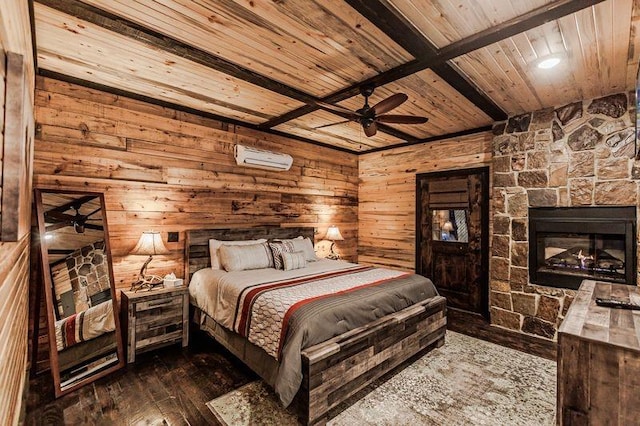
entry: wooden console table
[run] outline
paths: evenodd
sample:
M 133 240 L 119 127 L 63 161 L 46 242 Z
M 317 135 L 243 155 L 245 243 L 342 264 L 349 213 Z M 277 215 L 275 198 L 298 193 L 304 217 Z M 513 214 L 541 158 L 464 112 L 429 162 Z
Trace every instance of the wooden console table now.
M 613 424 L 624 425 L 637 424 L 640 418 L 640 311 L 602 307 L 595 304 L 595 298 L 611 298 L 640 303 L 640 291 L 639 287 L 584 280 L 558 331 L 558 370 L 557 425 L 605 425 Z

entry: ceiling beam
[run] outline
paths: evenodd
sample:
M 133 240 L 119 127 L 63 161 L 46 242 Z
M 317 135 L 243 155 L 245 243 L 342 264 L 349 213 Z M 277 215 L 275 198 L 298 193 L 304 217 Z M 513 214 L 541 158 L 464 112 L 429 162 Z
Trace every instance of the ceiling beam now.
M 197 48 L 133 22 L 77 0 L 35 0 L 39 3 L 74 17 L 120 34 L 137 41 L 159 49 L 258 86 L 309 105 L 313 105 L 313 112 L 319 108 L 325 109 L 316 103 L 319 99 L 309 94 L 267 77 L 203 50 Z M 387 126 L 379 126 L 379 130 L 404 140 L 413 141 L 415 137 Z M 333 110 L 327 109 L 326 110 L 335 114 Z M 259 126 L 263 131 L 265 126 Z M 242 124 L 246 126 L 251 126 L 247 123 Z
M 366 85 L 381 86 L 423 70 L 435 67 L 449 60 L 469 53 L 518 34 L 600 3 L 605 0 L 557 0 L 553 2 L 475 34 L 452 43 L 442 48 L 433 56 L 426 56 L 418 58 L 384 72 L 327 96 L 321 100 L 326 103 L 336 103 L 357 95 L 361 86 Z M 319 108 L 306 105 L 263 123 L 263 127 L 268 125 L 275 126 L 283 122 L 294 119 L 318 109 Z

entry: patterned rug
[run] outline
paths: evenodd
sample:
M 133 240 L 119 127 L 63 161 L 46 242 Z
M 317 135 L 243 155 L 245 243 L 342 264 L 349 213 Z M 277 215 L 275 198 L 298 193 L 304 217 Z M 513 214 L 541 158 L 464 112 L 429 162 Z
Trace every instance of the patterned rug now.
M 556 363 L 464 335 L 448 331 L 445 345 L 430 352 L 386 381 L 371 384 L 367 394 L 328 423 L 334 425 L 555 425 Z M 259 380 L 243 386 L 206 404 L 224 425 L 298 425 L 296 417 L 281 407 L 272 391 Z

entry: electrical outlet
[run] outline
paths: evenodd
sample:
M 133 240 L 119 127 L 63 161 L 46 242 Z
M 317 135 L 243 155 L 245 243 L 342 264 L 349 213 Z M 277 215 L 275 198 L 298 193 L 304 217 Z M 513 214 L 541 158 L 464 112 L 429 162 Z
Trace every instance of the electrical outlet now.
M 178 242 L 179 240 L 179 233 L 177 232 L 168 232 L 168 237 L 167 241 L 170 242 Z

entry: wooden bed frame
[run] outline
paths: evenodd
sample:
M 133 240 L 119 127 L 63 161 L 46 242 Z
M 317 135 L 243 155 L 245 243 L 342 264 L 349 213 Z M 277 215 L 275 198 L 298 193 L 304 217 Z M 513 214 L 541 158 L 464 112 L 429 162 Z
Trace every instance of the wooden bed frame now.
M 444 344 L 446 325 L 446 299 L 441 296 L 436 296 L 331 339 L 302 351 L 303 382 L 295 400 L 301 420 L 306 424 L 323 424 L 339 413 L 338 406 L 366 386 L 418 354 L 422 354 Z M 314 240 L 313 228 L 255 227 L 257 228 L 195 230 L 187 232 L 185 247 L 185 278 L 187 282 L 195 271 L 210 266 L 208 239 L 229 240 L 241 240 L 263 238 L 294 238 L 300 235 L 307 236 Z

